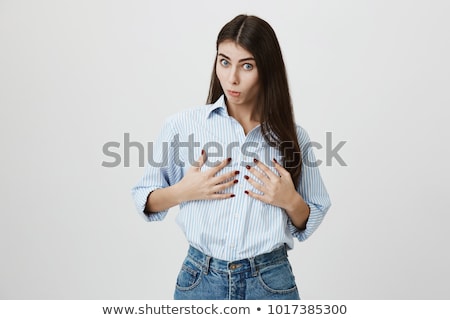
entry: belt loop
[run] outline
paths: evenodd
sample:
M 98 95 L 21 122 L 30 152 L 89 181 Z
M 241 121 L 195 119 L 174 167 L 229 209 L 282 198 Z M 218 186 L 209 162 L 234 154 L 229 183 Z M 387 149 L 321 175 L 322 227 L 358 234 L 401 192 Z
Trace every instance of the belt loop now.
M 211 257 L 206 255 L 205 256 L 205 261 L 203 266 L 203 270 L 204 274 L 208 274 L 209 270 L 210 263 Z
M 249 260 L 252 274 L 253 277 L 255 277 L 259 274 L 258 273 L 257 267 L 256 267 L 254 258 L 253 257 L 248 259 Z

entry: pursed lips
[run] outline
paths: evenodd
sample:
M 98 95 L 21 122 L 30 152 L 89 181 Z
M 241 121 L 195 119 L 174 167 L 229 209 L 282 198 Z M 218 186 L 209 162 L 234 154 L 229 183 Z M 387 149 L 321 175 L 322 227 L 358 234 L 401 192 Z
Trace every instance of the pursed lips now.
M 227 91 L 230 96 L 237 97 L 240 95 L 240 92 L 235 91 L 231 90 L 227 90 Z

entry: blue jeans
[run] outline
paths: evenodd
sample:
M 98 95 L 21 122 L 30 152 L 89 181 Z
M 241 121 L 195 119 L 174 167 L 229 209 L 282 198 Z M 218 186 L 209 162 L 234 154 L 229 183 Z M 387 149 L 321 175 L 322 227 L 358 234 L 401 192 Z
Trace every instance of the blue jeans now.
M 178 276 L 174 296 L 174 300 L 296 300 L 300 299 L 291 266 L 288 260 L 286 247 L 283 246 L 269 253 L 246 259 L 231 262 L 213 258 L 190 246 L 188 252 Z

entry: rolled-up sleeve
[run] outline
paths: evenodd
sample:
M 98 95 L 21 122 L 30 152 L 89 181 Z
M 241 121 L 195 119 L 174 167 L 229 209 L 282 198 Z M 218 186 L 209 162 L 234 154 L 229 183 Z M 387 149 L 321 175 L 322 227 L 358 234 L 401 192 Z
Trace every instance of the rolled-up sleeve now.
M 303 163 L 302 166 L 302 170 L 297 190 L 311 210 L 306 226 L 305 230 L 300 230 L 294 226 L 289 219 L 289 228 L 292 235 L 300 241 L 303 241 L 310 237 L 322 222 L 328 210 L 331 206 L 330 198 L 319 171 L 318 163 L 316 160 L 308 134 L 304 129 L 298 126 L 297 129 L 297 133 L 301 150 Z
M 174 142 L 174 138 L 175 134 L 171 127 L 169 118 L 163 125 L 158 137 L 154 143 L 149 143 L 148 157 L 148 161 L 146 165 L 144 174 L 137 184 L 132 188 L 131 192 L 137 211 L 142 217 L 148 221 L 160 221 L 166 217 L 168 210 L 147 214 L 144 212 L 148 197 L 154 190 L 167 187 L 176 183 L 182 178 L 182 167 L 176 163 L 175 155 L 178 154 L 176 151 L 178 147 Z

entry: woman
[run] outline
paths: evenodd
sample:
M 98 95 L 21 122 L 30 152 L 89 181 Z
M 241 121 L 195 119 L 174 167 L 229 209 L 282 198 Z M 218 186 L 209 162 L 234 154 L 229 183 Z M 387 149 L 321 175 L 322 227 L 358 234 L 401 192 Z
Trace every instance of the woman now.
M 190 246 L 176 283 L 174 299 L 300 299 L 286 251 L 293 248 L 293 238 L 304 241 L 316 230 L 330 206 L 330 201 L 309 145 L 309 138 L 304 129 L 295 123 L 285 68 L 277 37 L 269 24 L 256 16 L 239 15 L 224 26 L 217 37 L 217 54 L 213 69 L 207 105 L 187 110 L 168 118 L 155 145 L 155 162 L 147 167 L 144 176 L 131 191 L 138 209 L 148 221 L 163 220 L 169 208 L 180 205 L 177 222 L 185 234 Z

